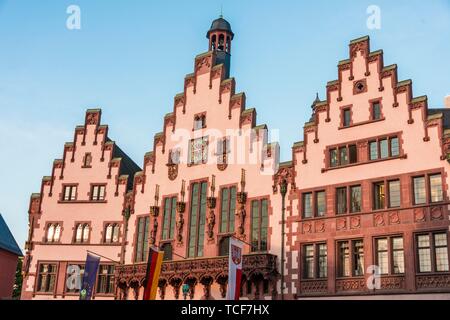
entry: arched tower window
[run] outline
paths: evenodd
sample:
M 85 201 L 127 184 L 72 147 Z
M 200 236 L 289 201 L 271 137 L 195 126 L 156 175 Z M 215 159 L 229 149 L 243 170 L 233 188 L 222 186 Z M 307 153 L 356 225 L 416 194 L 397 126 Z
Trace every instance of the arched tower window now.
M 219 51 L 225 51 L 225 38 L 224 34 L 220 34 L 219 37 L 219 39 L 217 49 Z

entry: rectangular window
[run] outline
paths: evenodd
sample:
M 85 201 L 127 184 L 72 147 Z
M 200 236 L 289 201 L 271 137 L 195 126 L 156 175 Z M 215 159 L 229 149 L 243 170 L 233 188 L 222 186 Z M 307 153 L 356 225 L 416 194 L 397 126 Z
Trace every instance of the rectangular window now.
M 435 174 L 437 175 L 432 175 L 429 177 L 430 183 L 430 199 L 432 203 L 436 202 L 440 202 L 443 201 L 443 197 L 442 182 L 441 174 Z
M 228 188 L 223 188 L 221 192 L 221 217 L 220 232 L 223 233 L 234 232 L 236 201 L 236 187 L 230 187 Z
M 356 145 L 349 145 L 348 149 L 349 151 L 349 160 L 351 164 L 357 163 L 357 150 Z
M 402 274 L 405 272 L 404 265 L 404 252 L 403 237 L 395 237 L 391 239 L 392 241 L 392 262 L 393 260 L 392 267 L 392 272 L 395 274 Z
M 387 158 L 399 156 L 400 152 L 399 147 L 399 142 L 398 137 L 394 136 L 395 137 L 384 138 L 374 141 L 369 142 L 369 160 L 387 159 Z
M 400 153 L 399 148 L 399 141 L 397 137 L 394 137 L 390 139 L 391 151 L 391 155 L 392 157 L 399 156 Z
M 404 258 L 403 237 L 387 237 L 383 238 L 376 239 L 376 263 L 380 268 L 380 274 L 404 274 Z
M 338 166 L 338 156 L 337 151 L 338 153 L 337 149 L 331 149 L 330 152 L 330 167 L 334 167 Z
M 325 215 L 326 211 L 326 196 L 325 191 L 320 191 L 315 193 L 316 197 L 315 202 L 316 200 L 316 215 L 317 217 L 321 217 Z
M 191 211 L 189 231 L 188 257 L 203 257 L 204 239 L 205 230 L 206 214 L 206 206 L 207 182 L 200 182 L 192 184 L 191 201 Z
M 37 287 L 37 291 L 40 292 L 47 293 L 51 293 L 54 291 L 55 287 L 56 280 L 57 274 L 57 268 L 56 264 L 41 264 L 40 263 L 39 268 Z
M 400 198 L 400 181 L 398 180 L 393 180 L 395 181 L 390 181 L 388 182 L 389 192 L 389 207 L 391 208 L 400 207 L 401 203 Z
M 381 106 L 379 102 L 374 102 L 372 105 L 372 120 L 376 120 L 381 119 Z
M 338 277 L 363 276 L 364 274 L 364 249 L 363 240 L 355 240 L 351 241 L 340 241 L 337 243 L 338 249 Z
M 425 204 L 427 200 L 426 199 L 426 194 L 425 177 L 421 176 L 423 177 L 415 177 L 413 178 L 414 198 L 414 204 L 416 205 L 421 204 Z
M 147 258 L 148 250 L 148 244 L 149 224 L 150 220 L 149 217 L 139 217 L 137 220 L 137 226 L 136 247 L 135 262 L 145 262 Z
M 431 272 L 432 270 L 431 248 L 430 240 L 430 236 L 428 235 L 419 235 L 417 238 L 418 255 L 419 265 L 419 272 Z
M 341 188 L 337 188 L 336 191 L 336 204 L 337 214 L 342 214 L 347 213 L 347 188 L 345 187 Z
M 83 265 L 73 264 L 69 264 L 69 268 L 66 270 L 66 281 L 70 279 L 79 278 L 76 281 L 81 284 L 83 279 L 85 266 Z M 73 293 L 75 294 L 79 293 L 80 289 L 76 286 L 65 285 L 65 292 L 68 293 Z M 75 268 L 79 268 L 79 273 L 78 275 L 78 270 Z M 71 272 L 67 272 L 68 271 L 73 271 Z
M 267 241 L 268 239 L 268 199 L 263 199 L 261 200 L 256 200 L 252 201 L 251 206 L 251 238 L 252 252 L 265 251 L 268 249 Z
M 326 278 L 327 276 L 327 245 L 325 244 L 320 244 L 317 246 L 318 254 L 318 278 Z
M 445 233 L 441 233 L 437 234 L 434 234 L 434 241 L 436 265 L 436 271 L 439 272 L 444 272 L 449 271 L 448 249 L 447 246 L 447 234 Z
M 423 273 L 432 272 L 449 272 L 448 245 L 447 236 L 448 238 L 447 232 L 438 232 L 436 233 L 422 234 L 417 236 L 417 253 L 419 269 L 419 272 Z
M 378 159 L 378 143 L 375 141 L 371 141 L 373 142 L 369 142 L 370 156 L 370 160 L 374 160 Z
M 383 159 L 388 158 L 389 156 L 388 140 L 387 139 L 383 139 L 379 141 L 380 147 L 380 158 Z
M 304 193 L 302 198 L 303 202 L 303 218 L 311 218 L 312 216 L 312 193 Z
M 105 200 L 105 190 L 106 186 L 104 185 L 93 185 L 91 191 L 91 201 L 101 201 Z
M 349 163 L 348 156 L 348 152 L 347 147 L 343 147 L 339 148 L 339 165 L 347 165 Z
M 176 216 L 176 209 L 177 197 L 167 197 L 169 198 L 165 198 L 164 203 L 163 219 L 162 234 L 162 240 L 174 239 L 175 222 Z
M 192 165 L 203 164 L 207 163 L 208 149 L 208 137 L 201 137 L 203 138 L 199 138 L 190 140 L 189 149 L 189 163 Z
M 114 266 L 112 265 L 101 265 L 99 268 L 98 276 L 97 281 L 97 286 L 96 293 L 103 294 L 113 294 L 114 292 Z
M 363 241 L 361 240 L 356 240 L 358 241 L 353 241 L 353 275 L 356 276 L 360 276 L 364 275 L 364 248 Z
M 380 274 L 388 274 L 389 272 L 389 260 L 388 241 L 387 237 L 382 239 L 377 239 L 376 242 L 377 257 L 376 261 L 379 268 Z
M 307 279 L 313 279 L 315 275 L 314 272 L 314 245 L 305 245 L 304 248 L 304 278 Z
M 69 185 L 64 187 L 64 191 L 63 198 L 64 201 L 74 201 L 76 200 L 77 186 L 75 185 Z
M 341 277 L 346 277 L 350 276 L 350 253 L 349 244 L 348 240 L 343 242 L 338 242 L 338 275 Z
M 327 245 L 323 243 L 319 244 L 308 244 L 303 246 L 303 279 L 326 278 L 327 276 Z
M 385 207 L 385 187 L 384 182 L 379 182 L 381 183 L 377 183 L 373 184 L 374 191 L 373 200 L 373 206 L 374 210 L 384 209 Z
M 351 197 L 350 202 L 351 200 L 351 212 L 353 213 L 357 212 L 361 212 L 361 186 L 352 186 L 351 188 L 350 186 Z
M 344 109 L 343 112 L 343 126 L 346 127 L 350 126 L 351 122 L 351 110 L 349 109 Z

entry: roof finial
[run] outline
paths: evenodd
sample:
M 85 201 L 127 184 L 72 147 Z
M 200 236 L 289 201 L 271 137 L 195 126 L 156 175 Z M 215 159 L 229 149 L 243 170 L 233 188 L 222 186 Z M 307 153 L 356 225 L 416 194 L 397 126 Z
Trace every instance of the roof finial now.
M 221 7 L 220 16 L 218 17 L 223 18 L 223 4 L 221 4 Z

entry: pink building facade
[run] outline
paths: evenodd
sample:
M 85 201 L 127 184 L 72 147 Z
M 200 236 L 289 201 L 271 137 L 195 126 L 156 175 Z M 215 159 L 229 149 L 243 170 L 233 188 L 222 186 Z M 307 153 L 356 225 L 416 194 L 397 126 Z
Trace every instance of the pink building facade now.
M 230 77 L 231 49 L 234 35 L 228 22 L 221 18 L 215 20 L 207 34 L 209 44 L 208 51 L 195 57 L 193 73 L 186 76 L 183 92 L 174 97 L 173 111 L 164 117 L 161 133 L 155 135 L 152 150 L 145 155 L 141 170 L 107 135 L 107 126 L 100 124 L 101 110 L 87 110 L 85 124 L 76 128 L 73 142 L 66 144 L 62 159 L 54 162 L 52 175 L 43 179 L 41 192 L 31 196 L 29 215 L 30 229 L 24 266 L 23 299 L 77 299 L 78 291 L 71 286 L 73 266 L 81 270 L 88 250 L 103 256 L 93 299 L 142 299 L 148 250 L 152 246 L 164 251 L 164 261 L 159 281 L 159 299 L 225 299 L 227 286 L 228 241 L 231 236 L 241 239 L 245 244 L 241 295 L 243 299 L 295 299 L 307 297 L 366 296 L 375 294 L 442 293 L 450 292 L 448 261 L 449 220 L 448 209 L 448 166 L 447 109 L 428 109 L 426 97 L 413 97 L 411 81 L 397 81 L 396 66 L 384 66 L 382 51 L 370 51 L 368 37 L 355 40 L 350 43 L 350 59 L 339 62 L 339 79 L 328 83 L 326 101 L 314 101 L 311 121 L 304 126 L 304 140 L 293 146 L 292 161 L 278 164 L 279 145 L 268 140 L 268 127 L 257 122 L 255 109 L 246 107 L 245 93 L 235 92 L 235 79 Z M 371 281 L 371 265 L 377 265 L 378 281 Z

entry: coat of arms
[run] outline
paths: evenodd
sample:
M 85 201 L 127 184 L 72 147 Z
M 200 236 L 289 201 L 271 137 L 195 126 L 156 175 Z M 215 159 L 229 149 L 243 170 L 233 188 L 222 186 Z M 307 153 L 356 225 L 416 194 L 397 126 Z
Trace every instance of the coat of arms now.
M 231 245 L 231 257 L 234 264 L 238 265 L 241 263 L 242 257 L 242 251 L 240 247 L 233 245 Z

